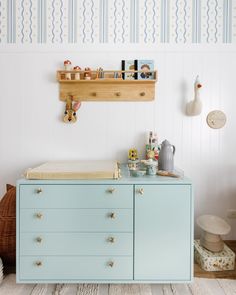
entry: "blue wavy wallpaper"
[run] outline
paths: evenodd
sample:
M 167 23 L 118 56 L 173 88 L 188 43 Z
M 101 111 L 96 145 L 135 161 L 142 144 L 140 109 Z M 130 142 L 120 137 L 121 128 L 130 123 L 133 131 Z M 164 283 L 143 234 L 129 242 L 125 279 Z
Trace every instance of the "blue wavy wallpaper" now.
M 145 44 L 172 43 L 234 43 L 236 39 L 236 0 L 0 0 L 0 43 L 122 43 L 138 43 Z

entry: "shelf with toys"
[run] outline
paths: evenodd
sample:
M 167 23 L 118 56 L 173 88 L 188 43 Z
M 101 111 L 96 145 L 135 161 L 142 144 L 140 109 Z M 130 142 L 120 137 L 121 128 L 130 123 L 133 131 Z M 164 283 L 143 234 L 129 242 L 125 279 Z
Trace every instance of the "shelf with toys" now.
M 127 71 L 117 70 L 103 70 L 101 67 L 96 70 L 91 70 L 90 68 L 86 68 L 83 70 L 77 66 L 71 69 L 71 62 L 67 60 L 64 63 L 65 70 L 61 70 L 57 71 L 57 77 L 60 87 L 60 99 L 65 102 L 68 98 L 68 96 L 73 97 L 73 101 L 152 101 L 155 97 L 155 84 L 157 81 L 157 71 L 150 71 L 153 78 L 139 80 L 137 79 L 123 79 L 127 73 L 131 73 L 135 77 L 143 71 L 137 71 L 131 70 Z

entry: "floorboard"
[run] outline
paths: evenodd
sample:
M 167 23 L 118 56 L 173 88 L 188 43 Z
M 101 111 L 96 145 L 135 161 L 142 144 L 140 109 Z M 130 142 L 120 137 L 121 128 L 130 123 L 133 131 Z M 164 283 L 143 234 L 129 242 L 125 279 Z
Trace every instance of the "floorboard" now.
M 16 284 L 15 279 L 15 274 L 10 274 L 5 277 L 3 282 L 0 286 L 0 295 L 236 295 L 236 280 L 222 279 L 195 278 L 192 284 L 142 284 L 108 285 L 86 284 L 40 284 L 36 285 L 32 284 Z

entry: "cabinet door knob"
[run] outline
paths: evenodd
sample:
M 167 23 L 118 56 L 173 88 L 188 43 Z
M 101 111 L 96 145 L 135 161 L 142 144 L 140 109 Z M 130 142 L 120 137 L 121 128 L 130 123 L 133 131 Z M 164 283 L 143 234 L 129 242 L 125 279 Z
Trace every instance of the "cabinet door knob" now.
M 37 237 L 36 240 L 37 243 L 41 243 L 42 241 L 42 237 Z
M 114 262 L 113 261 L 109 261 L 108 264 L 108 266 L 112 268 L 114 266 Z
M 112 211 L 109 215 L 109 216 L 111 219 L 115 219 L 116 218 L 116 214 L 113 212 Z
M 35 214 L 36 216 L 36 218 L 41 219 L 43 216 L 43 214 L 39 212 Z
M 42 261 L 37 261 L 36 260 L 35 265 L 39 267 L 42 266 Z
M 144 189 L 143 188 L 139 188 L 138 191 L 139 194 L 143 195 L 144 193 Z
M 41 194 L 42 193 L 42 189 L 41 188 L 37 188 L 36 191 L 37 194 Z
M 113 243 L 115 243 L 115 237 L 109 237 L 108 240 L 108 242 Z
M 119 97 L 121 96 L 121 92 L 116 92 L 115 95 Z
M 140 95 L 141 96 L 145 96 L 146 93 L 145 92 L 141 92 Z
M 115 188 L 109 188 L 108 191 L 109 193 L 113 194 L 115 192 Z
M 95 97 L 97 96 L 97 93 L 96 92 L 92 92 L 91 95 Z

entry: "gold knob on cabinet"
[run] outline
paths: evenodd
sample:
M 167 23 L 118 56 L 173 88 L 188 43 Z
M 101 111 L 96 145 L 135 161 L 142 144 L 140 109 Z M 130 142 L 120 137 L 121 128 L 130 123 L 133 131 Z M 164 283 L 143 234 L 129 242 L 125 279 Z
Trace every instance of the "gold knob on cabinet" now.
M 96 92 L 92 92 L 91 95 L 95 97 L 97 96 L 97 93 Z
M 108 242 L 113 243 L 115 243 L 115 238 L 113 237 L 109 237 L 108 240 Z
M 39 194 L 43 193 L 42 192 L 42 190 L 43 189 L 40 188 L 36 189 L 36 193 Z
M 111 219 L 115 219 L 116 217 L 116 215 L 113 211 L 111 214 L 110 212 L 110 217 Z
M 138 193 L 142 195 L 144 194 L 144 190 L 145 189 L 141 188 L 139 190 L 138 188 Z
M 39 212 L 35 214 L 38 219 L 41 219 L 43 216 L 43 214 Z
M 115 192 L 115 188 L 109 188 L 108 191 L 109 193 L 113 194 Z
M 121 96 L 121 92 L 116 92 L 116 96 L 119 96 L 117 97 Z
M 41 261 L 37 261 L 36 260 L 35 265 L 39 267 L 42 266 L 42 262 Z
M 113 267 L 114 266 L 114 262 L 113 261 L 109 261 L 108 264 L 109 267 Z
M 141 96 L 145 96 L 146 93 L 145 92 L 141 92 L 140 95 Z
M 41 243 L 42 241 L 42 237 L 37 237 L 36 239 L 37 243 Z

